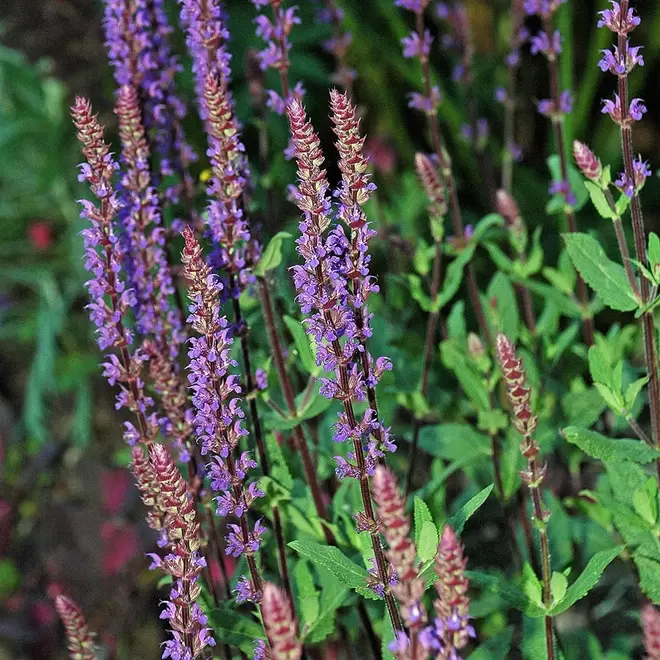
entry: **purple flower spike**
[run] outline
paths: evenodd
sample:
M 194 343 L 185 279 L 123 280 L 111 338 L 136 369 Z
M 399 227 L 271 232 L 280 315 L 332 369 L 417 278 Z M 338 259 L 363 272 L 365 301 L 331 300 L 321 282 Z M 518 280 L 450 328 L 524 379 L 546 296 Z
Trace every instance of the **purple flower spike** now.
M 615 183 L 616 187 L 628 197 L 631 198 L 641 190 L 646 180 L 652 173 L 647 162 L 642 160 L 640 155 L 633 163 L 633 176 L 629 177 L 625 172 L 620 173 Z

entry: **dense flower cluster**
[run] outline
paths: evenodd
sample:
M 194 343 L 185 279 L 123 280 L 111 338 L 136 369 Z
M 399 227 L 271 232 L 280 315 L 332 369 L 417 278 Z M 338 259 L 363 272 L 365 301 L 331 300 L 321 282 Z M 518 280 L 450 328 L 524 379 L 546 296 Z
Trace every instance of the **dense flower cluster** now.
M 168 621 L 171 638 L 165 643 L 162 657 L 174 660 L 196 660 L 207 646 L 215 646 L 215 641 L 207 624 L 208 620 L 198 603 L 201 592 L 199 577 L 206 563 L 201 551 L 200 529 L 194 501 L 183 478 L 165 447 L 157 443 L 149 445 L 148 466 L 140 450 L 133 452 L 138 461 L 135 471 L 145 504 L 149 505 L 153 502 L 150 512 L 156 518 L 160 518 L 166 538 L 167 554 L 163 557 L 151 553 L 152 562 L 151 569 L 158 568 L 173 578 L 169 601 L 164 602 L 161 618 Z
M 586 144 L 576 140 L 573 144 L 573 155 L 578 166 L 584 176 L 592 181 L 597 182 L 601 178 L 603 170 L 601 161 Z
M 114 348 L 119 353 L 108 353 L 104 368 L 104 374 L 111 386 L 119 384 L 120 390 L 116 398 L 116 408 L 126 407 L 137 416 L 137 425 L 126 421 L 124 437 L 130 445 L 140 439 L 148 443 L 158 431 L 158 420 L 156 414 L 149 411 L 154 401 L 144 393 L 144 383 L 141 377 L 142 366 L 148 357 L 144 349 L 130 350 L 133 339 L 132 332 L 123 324 L 124 315 L 137 301 L 135 292 L 127 287 L 122 276 L 122 265 L 126 258 L 115 227 L 121 206 L 113 185 L 114 174 L 119 168 L 103 139 L 103 131 L 87 100 L 78 97 L 71 111 L 86 162 L 81 165 L 80 181 L 86 181 L 97 200 L 97 204 L 87 200 L 81 200 L 82 216 L 91 225 L 82 232 L 85 250 L 85 267 L 92 277 L 86 283 L 90 299 L 88 307 L 91 319 L 96 328 L 98 346 L 104 351 Z
M 189 380 L 195 414 L 194 421 L 195 432 L 203 455 L 211 455 L 207 469 L 212 489 L 217 493 L 217 516 L 236 516 L 241 525 L 230 524 L 227 539 L 226 553 L 237 557 L 243 555 L 255 556 L 265 529 L 259 520 L 250 532 L 246 514 L 255 499 L 264 495 L 255 482 L 247 483 L 247 472 L 257 465 L 246 451 L 236 460 L 233 453 L 241 438 L 247 434 L 242 424 L 243 414 L 238 396 L 241 391 L 238 376 L 229 372 L 237 364 L 230 356 L 233 337 L 225 317 L 221 316 L 219 296 L 222 286 L 203 258 L 201 248 L 190 226 L 184 229 L 185 246 L 182 256 L 190 301 L 190 314 L 187 321 L 199 336 L 189 339 Z M 252 600 L 258 597 L 257 590 L 251 589 L 250 582 L 241 582 L 238 588 L 240 598 L 247 596 Z
M 96 658 L 94 639 L 90 633 L 81 609 L 72 599 L 62 595 L 58 595 L 55 600 L 55 607 L 60 618 L 65 628 L 69 650 L 72 658 L 76 660 L 95 660 Z
M 631 7 L 622 16 L 621 3 L 611 0 L 612 8 L 600 12 L 601 19 L 598 23 L 598 27 L 605 27 L 617 35 L 618 41 L 610 50 L 604 50 L 599 65 L 603 72 L 608 71 L 619 79 L 619 92 L 627 97 L 627 76 L 636 66 L 644 66 L 644 60 L 640 53 L 641 47 L 629 45 L 628 35 L 642 22 Z M 608 99 L 603 100 L 602 112 L 609 115 L 613 121 L 628 130 L 634 122 L 640 121 L 647 110 L 643 100 L 634 97 L 628 105 L 625 99 L 623 103 L 620 94 L 614 94 L 614 100 Z M 632 170 L 626 162 L 627 169 L 619 174 L 615 184 L 624 194 L 631 198 L 641 189 L 651 172 L 646 162 L 640 157 L 632 163 Z
M 259 640 L 254 656 L 254 660 L 299 660 L 302 656 L 302 644 L 297 638 L 297 625 L 293 614 L 291 605 L 285 593 L 272 583 L 264 583 L 262 609 L 264 626 L 270 646 L 270 650 L 263 640 Z
M 159 157 L 159 170 L 162 178 L 177 173 L 181 179 L 179 186 L 171 186 L 166 193 L 169 199 L 176 201 L 182 189 L 191 188 L 192 182 L 188 169 L 189 163 L 195 160 L 195 155 L 185 141 L 181 122 L 186 117 L 186 106 L 176 94 L 174 80 L 181 67 L 169 44 L 169 36 L 172 30 L 167 18 L 163 0 L 105 0 L 105 15 L 104 24 L 107 49 L 118 87 L 129 85 L 135 88 L 139 97 L 145 128 L 153 134 L 154 155 Z
M 660 659 L 660 613 L 652 604 L 646 604 L 642 610 L 641 615 L 642 624 L 644 636 L 644 649 L 646 653 L 645 660 L 656 660 Z
M 365 307 L 368 296 L 378 290 L 369 270 L 368 241 L 372 234 L 362 207 L 373 188 L 366 175 L 366 160 L 362 155 L 362 140 L 358 135 L 355 111 L 344 95 L 334 93 L 332 97 L 334 126 L 339 138 L 340 164 L 342 179 L 338 192 L 339 204 L 336 218 L 347 224 L 351 232 L 350 240 L 341 226 L 335 222 L 319 141 L 299 102 L 293 101 L 288 110 L 298 166 L 299 185 L 296 201 L 303 214 L 296 246 L 305 263 L 291 268 L 299 303 L 304 314 L 311 314 L 307 320 L 307 330 L 317 344 L 317 363 L 326 370 L 335 373 L 333 378 L 322 378 L 321 394 L 351 405 L 351 409 L 341 413 L 334 437 L 335 441 L 342 442 L 351 439 L 367 443 L 366 469 L 371 474 L 377 460 L 387 451 L 395 450 L 387 430 L 378 420 L 375 404 L 369 405 L 361 422 L 356 420 L 352 412 L 352 401 L 362 402 L 367 398 L 367 390 L 374 387 L 391 364 L 387 358 L 372 359 L 365 346 L 366 340 L 370 335 L 368 314 Z M 347 476 L 359 478 L 361 468 L 350 461 L 356 458 L 352 451 L 347 458 L 337 457 L 337 473 L 340 478 Z

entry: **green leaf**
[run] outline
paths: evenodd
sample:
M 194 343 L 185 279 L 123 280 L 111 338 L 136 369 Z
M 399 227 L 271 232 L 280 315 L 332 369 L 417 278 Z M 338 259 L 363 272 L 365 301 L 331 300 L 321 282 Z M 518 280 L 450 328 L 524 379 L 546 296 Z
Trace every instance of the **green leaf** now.
M 429 295 L 424 291 L 422 281 L 420 277 L 414 274 L 408 274 L 408 282 L 411 296 L 419 305 L 422 310 L 427 313 L 431 311 L 433 306 L 433 303 Z
M 297 540 L 289 543 L 290 547 L 300 555 L 308 559 L 315 565 L 320 565 L 329 571 L 346 586 L 357 589 L 366 585 L 367 574 L 365 569 L 356 564 L 342 553 L 337 547 L 326 546 L 303 540 Z
M 633 507 L 635 511 L 650 527 L 654 526 L 657 521 L 658 515 L 658 498 L 657 483 L 655 479 L 651 477 L 646 482 L 644 488 L 635 490 L 632 499 Z
M 638 440 L 630 439 L 614 439 L 606 437 L 596 432 L 573 426 L 564 429 L 561 434 L 568 442 L 577 446 L 588 455 L 606 463 L 617 461 L 632 461 L 643 464 L 652 462 L 660 457 L 660 450 L 652 448 Z
M 639 574 L 641 591 L 655 604 L 660 604 L 660 561 L 642 555 L 634 552 L 633 557 L 634 562 L 637 567 Z
M 310 374 L 318 374 L 319 368 L 316 364 L 312 348 L 303 324 L 299 321 L 285 315 L 283 319 L 287 327 L 293 338 L 297 353 L 301 363 L 306 372 Z
M 335 618 L 336 611 L 343 605 L 350 593 L 349 589 L 340 584 L 338 580 L 332 575 L 323 569 L 316 568 L 321 578 L 322 588 L 319 603 L 319 615 L 315 622 L 308 628 L 304 637 L 305 641 L 310 644 L 317 644 L 336 632 Z
M 629 411 L 632 409 L 643 387 L 648 383 L 649 379 L 648 376 L 639 379 L 630 384 L 627 388 L 624 396 L 625 408 Z
M 485 488 L 473 497 L 450 518 L 446 521 L 459 536 L 462 532 L 465 524 L 469 519 L 484 503 L 492 491 L 494 486 L 491 484 Z
M 519 587 L 513 584 L 511 580 L 505 577 L 500 577 L 483 572 L 467 570 L 465 574 L 468 578 L 472 586 L 481 588 L 485 592 L 496 595 L 508 606 L 522 612 L 526 612 L 531 608 L 535 611 L 539 609 L 535 606 L 531 605 L 529 598 Z
M 12 560 L 8 558 L 0 559 L 0 597 L 6 598 L 16 590 L 20 584 L 21 580 L 21 574 Z
M 289 469 L 288 464 L 274 434 L 272 433 L 266 433 L 265 437 L 267 454 L 269 459 L 271 470 L 271 475 L 272 479 L 280 484 L 289 491 L 293 486 L 293 479 Z
M 587 595 L 592 588 L 596 586 L 602 574 L 607 567 L 621 552 L 625 546 L 618 546 L 597 553 L 589 560 L 585 568 L 575 582 L 569 586 L 563 599 L 549 610 L 551 615 L 555 616 L 564 612 L 569 609 L 572 605 Z
M 617 413 L 621 415 L 624 404 L 623 396 L 615 392 L 609 387 L 597 382 L 593 384 L 610 408 Z
M 425 523 L 433 523 L 433 519 L 428 506 L 420 497 L 414 496 L 414 516 L 415 544 L 419 546 L 422 530 Z
M 638 307 L 639 303 L 630 287 L 623 266 L 610 260 L 598 242 L 590 235 L 578 233 L 563 234 L 571 260 L 586 282 L 598 295 L 607 306 L 618 311 L 630 311 Z
M 513 635 L 513 626 L 509 626 L 504 631 L 497 635 L 489 638 L 484 641 L 468 656 L 470 660 L 500 660 L 509 657 Z
M 293 575 L 295 587 L 295 592 L 297 604 L 296 610 L 303 626 L 304 627 L 309 627 L 318 619 L 319 613 L 319 595 L 315 587 L 313 577 L 308 562 L 304 561 L 298 561 L 293 571 Z
M 261 625 L 252 619 L 245 616 L 232 609 L 230 603 L 223 603 L 219 607 L 211 609 L 208 616 L 216 639 L 221 639 L 223 643 L 240 648 L 245 653 L 251 656 L 254 651 L 254 647 L 257 640 L 263 638 L 264 633 Z
M 597 211 L 602 218 L 613 220 L 618 217 L 617 213 L 612 209 L 611 209 L 602 189 L 591 181 L 583 181 L 589 193 L 592 202 Z
M 468 397 L 479 410 L 486 410 L 490 409 L 490 399 L 489 392 L 484 379 L 482 375 L 476 371 L 472 365 L 467 359 L 459 344 L 454 340 L 447 340 L 442 342 L 440 349 L 442 362 L 449 369 L 453 371 L 463 390 Z
M 289 232 L 280 231 L 272 237 L 265 249 L 259 261 L 254 268 L 254 274 L 258 277 L 263 277 L 267 272 L 276 268 L 282 262 L 282 246 L 285 240 L 293 237 Z
M 475 460 L 490 456 L 492 451 L 490 439 L 486 436 L 477 432 L 470 425 L 454 423 L 423 427 L 419 437 L 419 446 L 434 456 L 450 460 L 466 459 L 471 457 Z
M 660 237 L 654 232 L 649 233 L 648 246 L 648 257 L 649 265 L 652 271 L 654 270 L 656 266 L 660 265 Z
M 425 564 L 430 561 L 436 556 L 438 549 L 438 544 L 439 540 L 438 535 L 438 531 L 434 523 L 430 521 L 425 521 L 421 531 L 418 546 L 417 545 L 419 559 Z
M 553 604 L 558 604 L 566 595 L 568 587 L 568 581 L 566 576 L 560 572 L 553 572 L 551 579 L 551 592 Z
M 522 573 L 522 589 L 528 598 L 530 603 L 536 607 L 538 611 L 533 616 L 543 616 L 545 612 L 545 607 L 543 603 L 542 584 L 529 563 L 525 562 Z
M 494 311 L 491 304 L 488 308 L 492 316 L 497 316 L 494 324 L 497 329 L 505 334 L 514 343 L 518 341 L 520 321 L 518 311 L 518 301 L 514 290 L 508 277 L 503 273 L 499 272 L 493 278 L 488 288 L 487 294 L 489 301 L 496 300 L 496 308 Z

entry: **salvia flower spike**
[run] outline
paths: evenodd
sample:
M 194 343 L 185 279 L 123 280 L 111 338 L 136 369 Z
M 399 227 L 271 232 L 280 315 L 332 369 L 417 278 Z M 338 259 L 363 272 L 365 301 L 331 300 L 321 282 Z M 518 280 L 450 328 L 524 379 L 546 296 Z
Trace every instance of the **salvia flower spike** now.
M 198 603 L 201 593 L 199 577 L 206 563 L 201 551 L 200 528 L 193 498 L 186 483 L 165 446 L 153 442 L 149 447 L 150 480 L 155 478 L 154 508 L 157 515 L 163 514 L 163 524 L 167 538 L 167 554 L 163 557 L 152 554 L 152 568 L 159 568 L 174 579 L 170 592 L 170 600 L 164 602 L 161 618 L 167 620 L 170 628 L 170 639 L 165 643 L 162 657 L 174 660 L 194 660 L 200 657 L 206 648 L 215 644 L 207 618 Z
M 189 339 L 189 380 L 195 414 L 194 424 L 197 437 L 203 455 L 210 455 L 210 462 L 207 466 L 211 487 L 216 492 L 217 516 L 235 516 L 240 524 L 228 524 L 226 553 L 235 557 L 245 554 L 252 579 L 241 579 L 236 588 L 238 602 L 246 600 L 257 602 L 261 599 L 261 580 L 255 559 L 265 528 L 259 519 L 251 530 L 247 513 L 255 499 L 264 496 L 255 481 L 248 483 L 248 471 L 257 465 L 248 452 L 244 452 L 236 459 L 233 454 L 241 438 L 248 434 L 243 427 L 243 414 L 238 396 L 241 391 L 238 377 L 230 371 L 237 365 L 230 355 L 233 339 L 230 327 L 225 317 L 221 316 L 219 296 L 222 286 L 203 258 L 201 248 L 191 228 L 186 226 L 183 233 L 185 242 L 182 258 L 190 302 L 190 313 L 188 321 L 199 336 Z
M 78 604 L 70 598 L 60 594 L 55 599 L 55 607 L 65 629 L 68 645 L 70 660 L 95 660 L 96 658 L 94 639 L 88 628 L 82 611 Z
M 86 181 L 97 201 L 81 200 L 81 217 L 90 223 L 83 233 L 85 252 L 85 267 L 91 276 L 86 285 L 90 298 L 87 308 L 97 334 L 97 342 L 102 351 L 115 348 L 116 353 L 108 353 L 104 368 L 104 375 L 111 386 L 118 384 L 120 390 L 116 398 L 116 408 L 129 408 L 137 419 L 137 426 L 131 422 L 125 422 L 124 438 L 131 445 L 138 441 L 151 442 L 158 429 L 158 417 L 150 411 L 154 401 L 145 394 L 141 373 L 143 364 L 149 356 L 140 348 L 132 351 L 133 333 L 124 323 L 124 316 L 137 302 L 134 290 L 127 288 L 122 269 L 126 257 L 116 229 L 117 218 L 121 205 L 113 184 L 114 175 L 119 168 L 104 140 L 103 130 L 86 99 L 78 97 L 71 111 L 86 162 L 81 165 L 80 181 Z
M 270 650 L 262 643 L 258 646 L 254 658 L 269 658 L 273 660 L 299 660 L 302 655 L 302 644 L 297 638 L 297 626 L 290 603 L 285 592 L 270 582 L 265 582 L 263 589 L 262 610 L 264 626 L 270 645 Z
M 406 513 L 404 500 L 399 491 L 394 473 L 383 465 L 377 465 L 372 481 L 372 492 L 377 508 L 379 526 L 389 548 L 386 554 L 396 577 L 395 582 L 391 588 L 401 607 L 401 614 L 408 633 L 405 638 L 397 637 L 390 648 L 396 654 L 398 660 L 419 660 L 427 658 L 429 650 L 422 645 L 419 639 L 419 633 L 428 620 L 423 601 L 425 582 L 420 576 L 415 543 L 409 538 L 410 530 L 410 519 Z
M 355 360 L 360 348 L 359 330 L 351 300 L 351 285 L 346 273 L 346 265 L 350 263 L 350 245 L 341 225 L 333 222 L 333 212 L 320 142 L 300 102 L 294 99 L 287 109 L 298 170 L 298 188 L 295 201 L 302 213 L 297 249 L 304 262 L 292 268 L 292 275 L 302 313 L 308 315 L 305 328 L 317 345 L 317 363 L 333 376 L 321 378 L 321 395 L 342 402 L 343 408 L 335 428 L 334 440 L 338 442 L 351 441 L 353 448 L 346 457 L 335 456 L 336 473 L 339 478 L 351 477 L 359 480 L 364 511 L 357 514 L 358 531 L 367 531 L 371 534 L 378 584 L 375 588 L 383 592 L 393 626 L 397 630 L 401 628 L 400 618 L 389 587 L 390 572 L 380 544 L 368 479 L 383 456 L 383 450 L 395 450 L 386 431 L 374 417 L 374 410 L 369 406 L 362 419 L 356 419 L 354 403 L 367 399 L 364 373 Z M 375 361 L 374 372 L 376 382 L 390 362 Z M 383 443 L 371 439 L 379 427 L 383 435 Z

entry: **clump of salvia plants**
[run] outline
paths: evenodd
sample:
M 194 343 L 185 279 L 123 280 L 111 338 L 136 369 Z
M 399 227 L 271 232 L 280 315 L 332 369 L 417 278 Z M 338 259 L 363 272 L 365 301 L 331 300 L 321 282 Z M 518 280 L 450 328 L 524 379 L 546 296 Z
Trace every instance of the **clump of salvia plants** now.
M 318 2 L 316 24 L 327 23 L 326 55 L 335 70 L 325 100 L 329 112 L 309 117 L 304 80 L 296 81 L 296 34 L 305 35 L 298 8 L 284 0 L 252 0 L 256 33 L 263 43 L 246 68 L 255 123 L 240 116 L 234 81 L 244 64 L 230 60 L 231 15 L 219 0 L 105 0 L 106 44 L 117 87 L 115 102 L 121 148 L 113 150 L 88 100 L 78 97 L 71 111 L 84 157 L 80 175 L 93 196 L 81 202 L 90 316 L 103 357 L 102 372 L 115 393 L 148 526 L 154 531 L 150 566 L 161 574 L 162 657 L 177 660 L 339 658 L 591 658 L 660 657 L 660 501 L 660 393 L 655 315 L 660 284 L 660 237 L 645 230 L 641 194 L 651 167 L 632 147 L 635 128 L 648 107 L 629 90 L 644 53 L 634 38 L 641 19 L 627 0 L 613 1 L 594 18 L 612 39 L 598 64 L 613 92 L 601 104 L 622 147 L 618 175 L 568 128 L 575 97 L 564 76 L 565 0 L 512 0 L 507 9 L 508 42 L 495 76 L 483 81 L 470 12 L 459 3 L 395 0 L 389 12 L 412 29 L 401 41 L 410 76 L 409 119 L 428 148 L 403 165 L 417 174 L 416 199 L 423 198 L 407 252 L 388 240 L 394 215 L 387 205 L 399 192 L 396 176 L 377 189 L 363 128 L 380 110 L 366 107 L 341 1 Z M 525 155 L 517 143 L 520 107 L 533 105 L 549 122 L 549 200 L 545 210 L 528 204 L 516 174 Z M 93 658 L 95 641 L 76 602 L 60 595 L 55 603 L 67 633 L 71 658 Z M 534 63 L 550 94 L 541 100 L 519 85 L 522 58 Z M 614 259 L 586 227 L 595 212 L 619 249 Z M 450 129 L 442 107 L 449 93 L 463 121 L 459 136 Z M 461 180 L 457 154 L 475 160 L 476 190 Z M 486 121 L 481 89 L 486 84 L 502 108 Z M 178 88 L 183 62 L 191 63 L 193 99 Z M 619 608 L 634 611 L 617 631 L 605 619 Z M 196 114 L 207 143 L 195 149 L 189 130 Z M 271 158 L 289 172 L 287 184 L 268 174 Z M 559 235 L 559 253 L 544 249 L 544 238 Z M 185 36 L 188 54 L 176 53 L 177 30 Z

